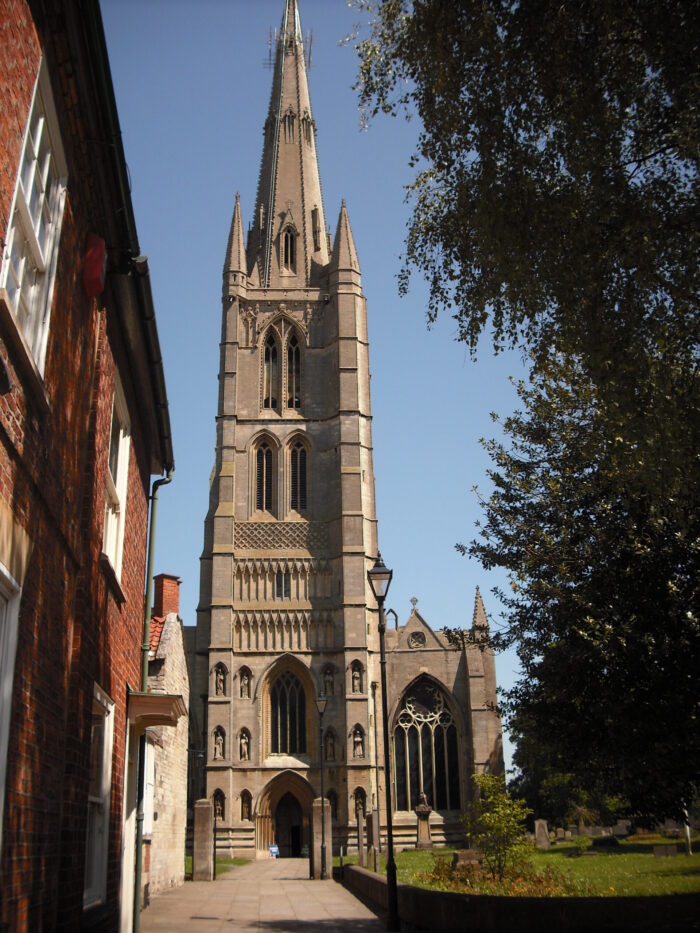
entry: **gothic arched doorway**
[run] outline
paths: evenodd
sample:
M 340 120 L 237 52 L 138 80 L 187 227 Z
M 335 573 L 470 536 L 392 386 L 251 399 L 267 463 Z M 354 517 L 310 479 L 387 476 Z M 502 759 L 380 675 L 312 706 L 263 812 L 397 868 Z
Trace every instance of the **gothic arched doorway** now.
M 303 839 L 303 815 L 301 806 L 298 800 L 293 794 L 288 792 L 281 799 L 277 805 L 274 815 L 275 833 L 275 839 L 279 849 L 279 857 L 300 857 L 302 853 Z
M 312 805 L 315 795 L 313 788 L 305 778 L 293 771 L 288 770 L 279 774 L 268 783 L 258 798 L 256 810 L 256 850 L 261 854 L 267 851 L 270 845 L 275 844 L 279 847 L 280 855 L 286 857 L 307 855 L 311 840 L 310 826 Z

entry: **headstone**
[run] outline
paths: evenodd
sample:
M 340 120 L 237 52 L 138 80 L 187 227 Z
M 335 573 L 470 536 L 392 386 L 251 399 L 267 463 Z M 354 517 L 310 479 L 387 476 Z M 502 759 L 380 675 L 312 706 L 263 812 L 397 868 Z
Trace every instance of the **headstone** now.
M 481 861 L 481 852 L 477 849 L 471 848 L 469 849 L 459 850 L 453 853 L 452 864 L 452 869 L 462 866 L 479 865 Z
M 542 819 L 537 819 L 535 822 L 535 846 L 539 849 L 548 850 L 551 846 L 547 825 L 547 821 Z
M 678 855 L 678 846 L 675 844 L 661 844 L 653 846 L 653 853 L 654 857 L 670 857 Z
M 193 865 L 193 881 L 212 881 L 214 869 L 213 809 L 213 803 L 206 798 L 196 800 L 194 807 Z
M 314 879 L 321 879 L 322 869 L 322 823 L 325 823 L 326 878 L 331 878 L 332 874 L 332 823 L 330 803 L 327 798 L 316 798 L 312 805 L 312 842 L 310 858 L 310 877 Z M 324 809 L 323 821 L 322 818 L 322 805 Z
M 560 827 L 556 829 L 556 840 L 559 841 L 563 841 L 565 838 L 565 833 L 564 829 Z
M 421 794 L 419 804 L 414 808 L 417 816 L 417 836 L 416 849 L 432 848 L 430 825 L 429 819 L 432 809 L 428 803 L 425 794 Z
M 566 830 L 564 834 L 565 841 L 570 841 L 572 838 L 572 833 L 570 830 Z

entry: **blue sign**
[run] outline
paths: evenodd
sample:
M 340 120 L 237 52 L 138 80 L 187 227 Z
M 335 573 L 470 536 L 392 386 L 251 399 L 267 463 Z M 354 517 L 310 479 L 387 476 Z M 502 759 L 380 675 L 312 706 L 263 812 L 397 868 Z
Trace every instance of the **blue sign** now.
M 270 845 L 269 848 L 269 852 L 271 857 L 278 858 L 279 856 L 279 847 L 276 845 Z

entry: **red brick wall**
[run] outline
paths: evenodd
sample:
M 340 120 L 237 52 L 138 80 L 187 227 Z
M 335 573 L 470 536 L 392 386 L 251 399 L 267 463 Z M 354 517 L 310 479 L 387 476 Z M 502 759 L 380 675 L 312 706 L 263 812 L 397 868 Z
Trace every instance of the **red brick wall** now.
M 39 404 L 7 336 L 0 327 L 0 356 L 9 369 L 13 389 L 0 397 L 0 497 L 32 539 L 33 549 L 23 584 L 12 704 L 10 743 L 0 871 L 0 926 L 16 932 L 60 929 L 74 931 L 86 925 L 82 910 L 91 712 L 94 682 L 100 684 L 115 704 L 107 905 L 94 927 L 102 931 L 116 930 L 120 876 L 127 684 L 138 688 L 148 513 L 149 468 L 137 397 L 120 337 L 119 310 L 108 285 L 99 302 L 86 299 L 81 280 L 82 255 L 87 231 L 101 232 L 105 216 L 116 211 L 114 203 L 103 203 L 86 158 L 88 133 L 76 106 L 75 67 L 67 55 L 59 13 L 50 22 L 48 60 L 69 175 L 43 383 L 51 409 Z M 22 141 L 40 54 L 39 39 L 24 0 L 0 0 L 0 236 L 5 240 Z M 120 586 L 101 557 L 105 502 L 105 485 L 115 372 L 120 372 L 132 427 L 123 562 Z

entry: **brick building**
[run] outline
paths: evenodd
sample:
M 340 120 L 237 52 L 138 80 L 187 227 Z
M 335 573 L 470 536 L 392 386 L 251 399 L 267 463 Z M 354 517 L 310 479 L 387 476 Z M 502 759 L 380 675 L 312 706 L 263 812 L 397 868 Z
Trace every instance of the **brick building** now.
M 217 812 L 218 846 L 233 853 L 264 856 L 275 842 L 283 856 L 298 856 L 309 849 L 313 800 L 321 795 L 321 762 L 332 813 L 334 846 L 356 845 L 358 816 L 385 800 L 384 746 L 377 720 L 381 710 L 378 609 L 366 576 L 378 554 L 371 416 L 368 314 L 359 260 L 346 205 L 341 204 L 333 238 L 327 226 L 317 151 L 317 128 L 312 111 L 297 0 L 279 0 L 284 13 L 277 43 L 257 193 L 246 240 L 241 200 L 236 197 L 224 263 L 216 456 L 205 523 L 192 690 L 194 791 L 212 799 Z M 405 625 L 387 633 L 387 668 L 397 832 L 412 845 L 416 835 L 416 805 L 424 792 L 433 809 L 434 836 L 439 842 L 461 833 L 460 815 L 470 798 L 472 773 L 503 768 L 493 653 L 466 638 L 464 651 L 456 651 L 414 611 Z M 487 624 L 481 597 L 477 593 L 474 619 L 477 630 Z M 238 152 L 248 143 L 238 135 Z
M 99 6 L 86 0 L 0 0 L 0 421 L 0 929 L 14 931 L 129 929 L 132 914 L 135 771 L 138 733 L 148 724 L 173 720 L 182 709 L 173 698 L 157 714 L 139 692 L 150 477 L 173 470 L 169 416 L 147 264 L 139 248 Z

